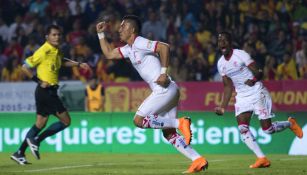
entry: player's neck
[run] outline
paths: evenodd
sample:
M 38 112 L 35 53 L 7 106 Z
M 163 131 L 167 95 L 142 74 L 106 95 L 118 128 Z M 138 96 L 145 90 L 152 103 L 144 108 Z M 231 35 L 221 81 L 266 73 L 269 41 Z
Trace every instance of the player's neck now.
M 137 37 L 137 35 L 133 34 L 132 34 L 130 38 L 127 40 L 127 44 L 131 46 L 132 46 L 132 45 Z
M 233 49 L 231 48 L 229 52 L 225 55 L 224 56 L 226 60 L 230 60 L 231 57 L 233 53 Z

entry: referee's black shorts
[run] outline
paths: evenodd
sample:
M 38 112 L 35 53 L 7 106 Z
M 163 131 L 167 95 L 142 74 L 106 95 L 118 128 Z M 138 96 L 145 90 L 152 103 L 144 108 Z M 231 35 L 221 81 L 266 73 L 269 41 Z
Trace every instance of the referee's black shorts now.
M 36 113 L 43 116 L 48 116 L 51 114 L 55 115 L 57 112 L 60 113 L 65 112 L 66 110 L 66 109 L 61 101 L 58 96 L 57 93 L 58 86 L 52 86 L 45 88 L 40 87 L 40 85 L 39 84 L 36 88 L 35 93 L 36 109 Z

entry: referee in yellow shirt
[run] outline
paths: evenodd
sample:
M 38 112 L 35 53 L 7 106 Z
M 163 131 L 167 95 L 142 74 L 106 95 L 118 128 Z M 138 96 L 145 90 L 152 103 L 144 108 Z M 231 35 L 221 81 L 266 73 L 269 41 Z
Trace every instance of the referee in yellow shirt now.
M 38 84 L 35 91 L 36 111 L 37 117 L 36 122 L 28 132 L 25 139 L 18 150 L 10 158 L 19 164 L 23 165 L 28 163 L 25 157 L 25 151 L 28 146 L 36 159 L 40 159 L 39 150 L 40 142 L 46 138 L 55 134 L 63 130 L 70 125 L 71 121 L 70 115 L 62 103 L 57 94 L 58 84 L 58 77 L 60 68 L 62 64 L 69 67 L 76 66 L 80 67 L 84 69 L 89 69 L 89 66 L 85 63 L 81 63 L 70 60 L 66 62 L 63 62 L 63 53 L 59 49 L 61 41 L 61 34 L 62 32 L 60 27 L 56 25 L 49 25 L 46 31 L 46 42 L 31 56 L 26 59 L 22 69 L 26 75 Z M 39 133 L 46 125 L 48 118 L 51 114 L 56 116 L 59 120 L 51 125 L 39 135 Z M 32 68 L 36 68 L 37 76 L 32 73 Z

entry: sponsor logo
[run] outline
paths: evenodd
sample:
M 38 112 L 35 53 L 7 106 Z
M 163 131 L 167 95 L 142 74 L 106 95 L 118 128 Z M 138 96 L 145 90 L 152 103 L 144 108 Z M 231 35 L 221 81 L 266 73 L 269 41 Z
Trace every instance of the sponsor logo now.
M 152 41 L 148 41 L 147 46 L 148 49 L 152 48 L 153 41 L 152 43 Z

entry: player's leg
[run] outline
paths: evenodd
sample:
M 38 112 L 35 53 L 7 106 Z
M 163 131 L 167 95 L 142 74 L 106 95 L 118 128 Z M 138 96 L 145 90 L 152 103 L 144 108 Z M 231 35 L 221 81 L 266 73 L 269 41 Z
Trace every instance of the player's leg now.
M 22 165 L 27 164 L 29 164 L 28 163 L 25 157 L 25 151 L 28 146 L 27 140 L 30 139 L 34 139 L 43 128 L 45 127 L 48 120 L 48 116 L 43 116 L 39 114 L 37 114 L 36 122 L 30 129 L 27 133 L 25 138 L 18 150 L 11 156 L 11 159 Z
M 145 99 L 143 103 L 140 106 L 134 118 L 134 124 L 138 127 L 143 128 L 166 129 L 174 128 L 178 128 L 185 138 L 187 144 L 190 144 L 191 140 L 191 131 L 190 126 L 191 122 L 189 118 L 184 117 L 179 119 L 176 118 L 176 114 L 174 114 L 174 117 L 170 118 L 163 117 L 162 115 L 164 111 L 168 111 L 177 105 L 179 100 L 179 91 L 176 85 L 171 83 L 167 92 L 163 93 L 153 93 Z
M 250 150 L 252 150 L 257 157 L 256 163 L 252 165 L 250 165 L 250 168 L 255 168 L 266 167 L 270 166 L 270 163 L 265 156 L 255 139 L 252 133 L 249 128 L 250 121 L 252 113 L 252 112 L 247 111 L 249 112 L 245 112 L 241 113 L 237 116 L 237 120 L 238 126 L 241 136 L 242 141 L 247 145 Z
M 278 132 L 280 132 L 286 129 L 286 128 L 290 128 L 291 123 L 288 121 L 277 121 L 272 123 L 271 118 L 266 118 L 268 119 L 261 119 L 260 122 L 262 128 L 264 132 L 268 134 L 272 134 Z
M 261 93 L 260 98 L 255 105 L 255 114 L 257 114 L 259 119 L 260 119 L 260 123 L 264 132 L 268 134 L 271 134 L 285 130 L 286 128 L 290 128 L 294 133 L 297 137 L 301 138 L 303 137 L 303 133 L 301 128 L 297 123 L 294 118 L 290 117 L 289 116 L 288 121 L 276 121 L 272 123 L 271 118 L 275 116 L 273 115 L 271 111 L 272 107 L 272 101 L 269 92 L 265 89 L 263 89 Z
M 39 150 L 39 142 L 37 142 L 36 137 L 37 139 L 38 132 L 34 135 L 32 135 L 28 137 L 27 135 L 26 140 L 26 141 L 30 149 L 32 154 L 36 159 L 40 159 Z M 46 125 L 49 117 L 47 116 L 49 115 L 44 116 L 40 114 L 37 115 L 36 127 L 40 129 L 38 130 L 41 131 Z
M 38 136 L 36 140 L 37 140 L 38 143 L 42 142 L 46 138 L 55 134 L 63 130 L 69 126 L 71 122 L 71 118 L 68 112 L 67 111 L 60 113 L 55 114 L 57 115 L 55 116 L 60 120 L 52 124 L 44 131 Z
M 47 88 L 41 88 L 42 93 L 40 94 L 43 94 L 41 99 L 40 100 L 44 105 L 43 112 L 46 114 L 52 114 L 59 118 L 61 121 L 65 121 L 67 123 L 60 122 L 56 122 L 52 124 L 44 131 L 41 134 L 34 138 L 28 138 L 27 141 L 33 155 L 38 159 L 40 159 L 39 150 L 40 142 L 45 139 L 45 138 L 54 134 L 62 130 L 67 127 L 70 123 L 70 117 L 66 110 L 66 109 L 59 98 L 57 94 L 57 87 L 51 87 Z
M 162 131 L 165 138 L 170 144 L 182 154 L 191 160 L 192 160 L 192 163 L 188 170 L 184 172 L 187 173 L 192 173 L 200 171 L 208 167 L 208 161 L 204 158 L 195 150 L 189 145 L 186 144 L 185 138 L 177 133 L 176 129 L 163 129 Z M 177 116 L 177 107 L 175 106 L 169 111 L 165 113 L 163 117 L 168 118 L 173 118 Z
M 179 93 L 176 88 L 176 91 L 169 91 L 165 93 L 151 93 L 144 101 L 140 106 L 138 109 L 134 118 L 134 124 L 139 127 L 142 128 L 167 129 L 170 128 L 178 128 L 179 124 L 179 122 L 176 118 L 166 118 L 161 116 L 161 112 L 166 111 L 167 111 L 177 104 L 177 102 L 179 98 Z

